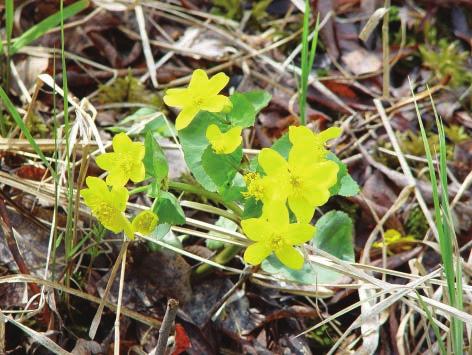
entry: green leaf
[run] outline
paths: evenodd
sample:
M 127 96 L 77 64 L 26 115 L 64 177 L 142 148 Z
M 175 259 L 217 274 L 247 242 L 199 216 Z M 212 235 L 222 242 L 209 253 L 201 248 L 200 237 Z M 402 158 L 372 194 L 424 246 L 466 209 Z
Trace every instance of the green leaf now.
M 245 203 L 244 208 L 242 219 L 255 218 L 257 218 L 261 216 L 262 212 L 262 207 L 263 205 L 261 201 L 257 201 L 257 200 L 253 198 L 248 198 Z
M 243 203 L 244 201 L 242 194 L 246 187 L 243 177 L 240 173 L 236 173 L 233 179 L 229 185 L 223 186 L 218 189 L 218 193 L 222 196 L 225 201 L 230 202 L 230 201 L 239 203 Z
M 232 110 L 227 114 L 230 120 L 232 125 L 236 126 L 245 127 L 249 127 L 253 125 L 255 121 L 256 116 L 256 112 L 251 102 L 246 98 L 244 94 L 240 93 L 235 93 L 229 97 L 233 105 Z
M 205 150 L 202 156 L 202 166 L 207 174 L 217 186 L 219 190 L 226 187 L 229 187 L 237 172 L 243 155 L 241 146 L 235 152 L 226 155 L 216 154 L 209 145 Z
M 213 192 L 217 190 L 217 187 L 211 178 L 205 171 L 202 164 L 202 157 L 209 144 L 205 134 L 208 126 L 219 121 L 218 116 L 208 112 L 200 112 L 190 125 L 184 129 L 179 131 L 178 134 L 182 147 L 187 165 L 197 181 L 207 190 Z
M 353 230 L 353 226 L 352 221 L 346 213 L 339 211 L 330 211 L 319 219 L 316 225 L 317 229 L 316 234 L 310 243 L 314 246 L 333 255 L 342 260 L 351 262 L 355 260 L 352 236 Z M 317 283 L 332 283 L 339 279 L 342 275 L 323 267 L 306 262 L 301 270 L 293 270 L 284 266 L 275 256 L 272 255 L 262 262 L 262 269 L 269 273 L 278 275 L 286 279 L 296 281 L 300 283 L 314 285 Z
M 262 109 L 267 106 L 271 99 L 271 95 L 265 91 L 258 90 L 242 93 L 235 93 L 229 97 L 233 105 L 232 110 L 228 113 L 228 117 L 230 120 L 232 125 L 236 126 L 247 127 L 253 126 L 258 112 Z
M 354 196 L 359 193 L 360 189 L 356 181 L 349 175 L 346 164 L 345 164 L 334 154 L 330 152 L 327 157 L 328 159 L 333 161 L 337 163 L 339 167 L 339 170 L 337 176 L 337 184 L 330 188 L 330 193 L 333 197 L 333 195 L 338 195 L 346 197 Z
M 249 100 L 253 106 L 255 111 L 256 111 L 256 114 L 268 105 L 272 97 L 268 92 L 261 90 L 253 90 L 255 91 L 251 91 L 243 93 L 244 97 Z
M 353 232 L 353 224 L 351 218 L 345 213 L 341 211 L 330 211 L 321 217 L 316 224 L 316 237 L 310 242 L 313 246 L 325 251 L 338 258 L 345 261 L 349 261 L 353 262 L 355 259 L 352 236 Z
M 14 39 L 14 42 L 11 48 L 10 54 L 13 54 L 17 52 L 23 47 L 27 45 L 41 36 L 54 27 L 61 23 L 61 12 L 56 12 L 32 27 L 25 32 L 19 37 Z M 68 6 L 63 9 L 63 16 L 62 14 L 64 20 L 75 15 L 89 6 L 89 0 L 82 0 L 74 3 Z
M 158 199 L 157 204 L 153 207 L 153 212 L 157 214 L 159 218 L 159 223 L 165 223 L 173 225 L 177 225 L 184 224 L 186 220 L 184 212 L 175 196 L 168 192 L 162 191 Z
M 145 137 L 145 155 L 143 161 L 145 168 L 147 177 L 151 177 L 155 179 L 159 183 L 167 177 L 169 168 L 167 160 L 164 153 L 159 145 L 155 139 L 151 131 L 147 131 Z
M 188 127 L 178 132 L 187 165 L 197 181 L 208 191 L 214 192 L 230 185 L 239 168 L 243 150 L 239 148 L 231 154 L 227 155 L 218 155 L 213 152 L 206 137 L 206 130 L 210 124 L 216 124 L 223 132 L 227 129 L 222 116 L 207 112 L 200 112 Z

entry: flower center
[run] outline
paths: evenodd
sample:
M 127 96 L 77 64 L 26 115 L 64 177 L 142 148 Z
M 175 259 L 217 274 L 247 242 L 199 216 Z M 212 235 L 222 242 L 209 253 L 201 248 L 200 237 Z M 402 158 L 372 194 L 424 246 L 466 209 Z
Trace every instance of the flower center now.
M 298 194 L 302 193 L 303 187 L 303 180 L 301 176 L 297 175 L 292 172 L 290 172 L 289 180 L 293 193 Z
M 195 99 L 194 97 L 193 104 L 198 107 L 199 107 L 203 105 L 204 99 L 205 98 L 197 97 Z
M 116 215 L 117 212 L 115 208 L 110 205 L 106 202 L 100 202 L 100 204 L 96 207 L 94 212 L 97 217 L 103 224 L 107 224 L 108 223 L 112 220 L 114 215 Z
M 272 250 L 277 251 L 283 247 L 284 245 L 284 243 L 282 235 L 274 233 L 270 237 L 269 243 Z
M 124 174 L 129 175 L 132 169 L 134 163 L 133 159 L 130 155 L 126 154 L 119 153 L 118 155 L 118 159 L 116 159 L 120 162 L 118 164 L 121 170 L 122 170 Z

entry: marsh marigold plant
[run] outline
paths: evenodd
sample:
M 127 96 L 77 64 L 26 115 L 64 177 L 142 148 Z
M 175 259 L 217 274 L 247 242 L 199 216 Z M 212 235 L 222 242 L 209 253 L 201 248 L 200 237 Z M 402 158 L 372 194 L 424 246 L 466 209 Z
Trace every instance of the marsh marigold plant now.
M 259 111 L 269 104 L 270 96 L 267 92 L 256 90 L 244 93 L 234 92 L 229 98 L 221 93 L 230 81 L 225 73 L 218 73 L 209 78 L 204 70 L 198 69 L 193 72 L 188 87 L 167 90 L 163 99 L 168 106 L 180 109 L 175 122 L 178 138 L 187 165 L 194 178 L 192 185 L 183 181 L 175 182 L 168 180 L 169 165 L 150 127 L 146 130 L 144 142 L 134 142 L 124 133 L 117 134 L 113 139 L 113 151 L 97 156 L 96 163 L 108 173 L 105 180 L 93 177 L 87 177 L 87 188 L 81 190 L 81 195 L 93 214 L 104 227 L 116 233 L 123 232 L 129 237 L 152 234 L 160 223 L 164 230 L 175 224 L 184 224 L 188 221 L 175 195 L 168 188 L 198 194 L 223 208 L 224 214 L 231 220 L 240 221 L 240 226 L 250 243 L 244 252 L 244 262 L 253 265 L 266 265 L 263 261 L 273 254 L 285 268 L 302 269 L 305 261 L 301 246 L 316 237 L 316 228 L 311 224 L 316 207 L 324 206 L 332 194 L 351 196 L 357 193 L 358 187 L 347 172 L 347 168 L 328 150 L 327 143 L 341 135 L 341 129 L 334 126 L 316 134 L 307 127 L 290 127 L 285 137 L 272 147 L 262 149 L 256 157 L 242 154 L 242 130 L 253 127 Z M 146 179 L 147 184 L 134 188 L 132 193 L 146 193 L 153 206 L 133 216 L 130 223 L 125 214 L 129 193 L 125 185 L 142 182 Z M 239 250 L 233 246 L 223 246 L 222 254 L 224 261 Z M 217 214 L 222 209 L 212 206 L 211 211 Z

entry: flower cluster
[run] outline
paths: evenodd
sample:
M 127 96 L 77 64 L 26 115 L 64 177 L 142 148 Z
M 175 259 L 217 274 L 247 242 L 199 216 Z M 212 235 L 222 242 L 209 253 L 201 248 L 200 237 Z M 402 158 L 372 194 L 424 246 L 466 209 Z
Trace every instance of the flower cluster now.
M 261 151 L 257 159 L 259 170 L 244 175 L 246 190 L 241 194 L 246 198 L 252 198 L 263 204 L 261 217 L 243 220 L 241 226 L 245 234 L 254 242 L 245 251 L 244 258 L 247 263 L 257 265 L 273 252 L 282 263 L 291 268 L 298 269 L 303 266 L 304 259 L 301 253 L 294 247 L 308 241 L 314 237 L 315 229 L 310 223 L 316 208 L 325 204 L 330 196 L 330 188 L 336 185 L 339 168 L 337 163 L 328 159 L 328 151 L 325 145 L 328 141 L 341 135 L 341 129 L 334 127 L 318 133 L 314 133 L 306 127 L 293 127 L 289 128 L 288 137 L 292 146 L 286 159 L 274 149 L 266 148 Z M 167 105 L 181 110 L 176 119 L 176 129 L 184 132 L 201 111 L 211 112 L 215 115 L 202 115 L 198 125 L 205 125 L 206 132 L 205 137 L 213 152 L 218 155 L 232 154 L 242 143 L 242 128 L 232 122 L 233 111 L 239 117 L 244 116 L 244 107 L 238 107 L 238 99 L 232 100 L 219 93 L 229 83 L 229 78 L 223 73 L 219 73 L 209 78 L 203 70 L 198 69 L 193 72 L 188 88 L 168 89 L 163 99 Z M 290 210 L 296 218 L 296 223 L 290 223 Z M 225 172 L 219 172 L 218 179 L 221 179 Z
M 143 181 L 145 177 L 145 168 L 143 162 L 145 151 L 144 143 L 138 142 L 132 142 L 130 138 L 124 133 L 120 133 L 114 137 L 112 142 L 113 152 L 99 155 L 96 159 L 97 165 L 108 172 L 107 177 L 105 181 L 96 177 L 87 177 L 86 182 L 87 188 L 80 191 L 86 205 L 91 209 L 92 213 L 100 222 L 104 227 L 115 233 L 119 233 L 123 231 L 128 238 L 133 238 L 135 232 L 146 235 L 151 233 L 156 227 L 158 220 L 157 215 L 150 211 L 143 211 L 136 215 L 131 223 L 124 214 L 129 197 L 128 191 L 125 187 L 129 180 L 135 183 Z
M 317 134 L 305 127 L 299 127 L 291 126 L 289 130 L 289 139 L 292 145 L 287 160 L 274 149 L 266 148 L 261 151 L 258 157 L 259 164 L 265 174 L 261 176 L 256 173 L 250 173 L 244 177 L 247 185 L 246 197 L 252 197 L 263 203 L 263 216 L 257 219 L 251 219 L 249 224 L 243 220 L 242 227 L 248 237 L 257 242 L 247 249 L 244 258 L 249 264 L 258 264 L 267 257 L 269 250 L 274 251 L 279 260 L 288 267 L 297 269 L 303 266 L 303 257 L 292 247 L 314 238 L 314 230 L 307 234 L 309 224 L 317 207 L 324 205 L 330 197 L 329 189 L 336 184 L 339 167 L 335 162 L 327 159 L 328 151 L 325 146 L 328 140 L 338 137 L 341 132 L 339 128 L 331 128 Z M 253 239 L 256 235 L 253 231 L 252 223 L 267 223 L 267 211 L 274 210 L 279 212 L 279 220 L 288 221 L 288 214 L 287 205 L 296 217 L 298 223 L 289 225 L 289 231 L 305 231 L 296 238 L 288 232 L 286 236 L 280 232 L 275 239 L 273 232 L 259 234 L 259 239 Z M 279 226 L 278 231 L 282 231 L 285 227 Z M 273 243 L 276 239 L 284 242 Z M 266 236 L 264 240 L 260 240 L 261 236 Z M 272 218 L 271 224 L 276 223 Z M 287 255 L 291 255 L 290 261 Z
M 163 99 L 167 106 L 181 109 L 176 119 L 175 126 L 177 130 L 185 129 L 194 119 L 200 111 L 206 111 L 214 113 L 225 112 L 229 112 L 232 108 L 232 104 L 229 98 L 218 93 L 229 83 L 229 77 L 223 73 L 217 73 L 209 79 L 205 71 L 198 69 L 193 72 L 188 88 L 182 88 L 168 89 Z M 230 154 L 236 150 L 242 143 L 242 136 L 241 138 L 242 127 L 236 126 L 231 126 L 223 133 L 217 124 L 212 124 L 207 127 L 206 136 L 213 150 L 217 154 Z

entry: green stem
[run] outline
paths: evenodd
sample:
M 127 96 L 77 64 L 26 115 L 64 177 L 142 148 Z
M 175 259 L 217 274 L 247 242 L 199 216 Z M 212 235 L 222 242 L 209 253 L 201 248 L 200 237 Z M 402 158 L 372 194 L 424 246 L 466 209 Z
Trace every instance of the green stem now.
M 231 261 L 234 256 L 237 255 L 242 248 L 236 245 L 227 245 L 211 260 L 221 265 L 224 265 Z M 202 264 L 195 270 L 194 275 L 196 278 L 200 278 L 204 276 L 210 272 L 213 268 L 213 266 L 206 264 Z
M 233 211 L 237 216 L 241 217 L 243 212 L 241 208 L 237 204 L 233 202 L 228 202 L 224 200 L 221 196 L 216 193 L 208 191 L 198 186 L 180 182 L 173 181 L 169 181 L 168 185 L 170 189 L 176 190 L 184 192 L 196 194 L 203 197 L 210 199 L 225 206 Z

